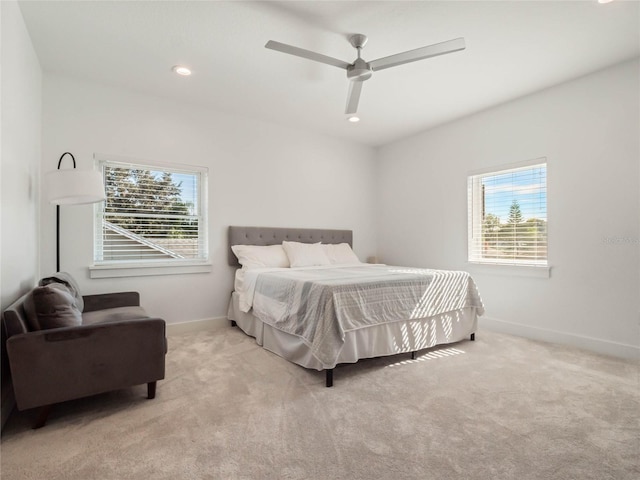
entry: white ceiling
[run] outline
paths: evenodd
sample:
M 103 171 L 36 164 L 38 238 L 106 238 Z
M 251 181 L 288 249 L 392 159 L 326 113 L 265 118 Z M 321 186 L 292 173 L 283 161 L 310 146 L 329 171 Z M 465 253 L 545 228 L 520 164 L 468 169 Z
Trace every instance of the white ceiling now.
M 43 70 L 92 80 L 264 120 L 341 137 L 372 146 L 378 146 L 486 108 L 640 55 L 639 1 L 619 1 L 602 5 L 595 0 L 573 1 L 538 1 L 354 1 L 254 2 L 232 1 L 72 1 L 20 1 L 20 6 Z M 359 107 L 360 124 L 349 124 L 344 114 L 348 83 L 344 70 L 263 48 L 270 39 L 352 62 L 357 56 L 347 37 L 358 32 L 370 37 L 362 58 L 370 60 L 463 36 L 468 47 L 464 51 L 403 65 L 375 73 L 364 85 Z M 177 77 L 170 69 L 176 64 L 188 65 L 194 72 L 190 78 Z

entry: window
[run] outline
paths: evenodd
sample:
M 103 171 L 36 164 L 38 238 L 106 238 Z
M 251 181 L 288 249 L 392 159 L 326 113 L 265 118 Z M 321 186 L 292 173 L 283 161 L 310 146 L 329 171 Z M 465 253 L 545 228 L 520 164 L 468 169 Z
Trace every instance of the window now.
M 123 267 L 130 266 L 191 265 L 208 261 L 207 223 L 206 212 L 207 169 L 198 167 L 152 164 L 142 161 L 132 161 L 96 155 L 104 180 L 106 195 L 106 201 L 97 206 L 94 249 L 94 263 L 96 267 L 119 265 Z
M 479 173 L 468 177 L 468 261 L 475 263 L 490 263 L 494 264 L 547 266 L 547 218 L 546 159 L 539 159 L 495 171 Z

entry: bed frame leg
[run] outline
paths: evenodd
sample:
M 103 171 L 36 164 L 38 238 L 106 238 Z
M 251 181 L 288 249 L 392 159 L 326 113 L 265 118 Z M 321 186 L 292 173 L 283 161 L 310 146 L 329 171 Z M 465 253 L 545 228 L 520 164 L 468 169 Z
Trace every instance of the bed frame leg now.
M 471 333 L 470 338 L 471 341 L 475 341 L 475 333 Z
M 236 327 L 237 325 L 235 321 L 234 320 L 230 320 L 231 327 Z
M 414 360 L 416 359 L 416 351 L 412 351 L 411 354 L 411 359 Z
M 326 387 L 332 387 L 333 385 L 333 369 L 327 369 L 325 370 L 326 376 Z

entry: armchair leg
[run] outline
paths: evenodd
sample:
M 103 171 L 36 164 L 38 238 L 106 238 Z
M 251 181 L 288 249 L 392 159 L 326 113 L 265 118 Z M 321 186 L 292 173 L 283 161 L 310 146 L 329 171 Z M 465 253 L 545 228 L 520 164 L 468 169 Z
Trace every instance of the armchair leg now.
M 147 383 L 148 400 L 149 399 L 151 399 L 155 398 L 156 388 L 156 387 L 157 382 L 155 381 Z
M 32 427 L 32 429 L 37 429 L 41 428 L 45 425 L 49 415 L 53 407 L 53 403 L 42 407 L 39 413 L 37 418 Z

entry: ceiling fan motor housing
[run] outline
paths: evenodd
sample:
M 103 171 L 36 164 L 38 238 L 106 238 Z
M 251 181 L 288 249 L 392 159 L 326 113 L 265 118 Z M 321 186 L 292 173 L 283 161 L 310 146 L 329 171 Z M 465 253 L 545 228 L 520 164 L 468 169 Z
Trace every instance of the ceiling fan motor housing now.
M 347 68 L 347 76 L 350 80 L 355 81 L 363 81 L 369 79 L 372 75 L 373 71 L 367 62 L 358 57 L 352 65 Z

